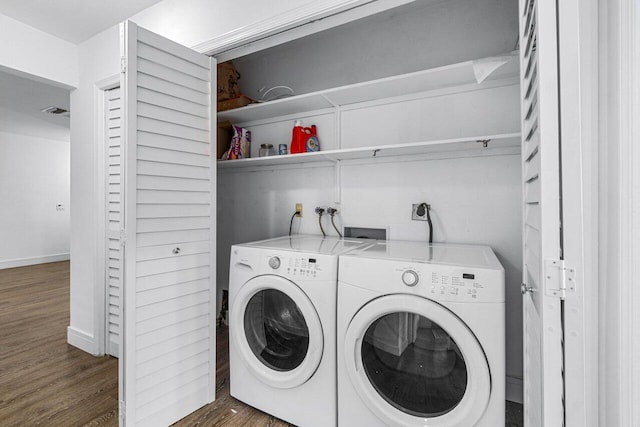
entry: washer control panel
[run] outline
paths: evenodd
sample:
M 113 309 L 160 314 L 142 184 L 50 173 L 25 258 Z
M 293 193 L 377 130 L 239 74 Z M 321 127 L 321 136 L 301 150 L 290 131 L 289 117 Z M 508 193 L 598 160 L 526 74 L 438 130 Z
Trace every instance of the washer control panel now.
M 325 278 L 327 272 L 331 267 L 326 257 L 306 254 L 296 254 L 294 255 L 282 253 L 270 253 L 264 255 L 264 263 L 262 269 L 263 272 L 269 274 L 275 274 L 290 278 L 293 280 L 307 278 L 314 279 Z
M 428 287 L 428 293 L 431 295 L 438 294 L 441 296 L 448 296 L 448 299 L 466 299 L 477 300 L 485 286 L 474 273 L 468 273 L 452 271 L 439 272 L 437 271 L 431 271 L 430 280 Z

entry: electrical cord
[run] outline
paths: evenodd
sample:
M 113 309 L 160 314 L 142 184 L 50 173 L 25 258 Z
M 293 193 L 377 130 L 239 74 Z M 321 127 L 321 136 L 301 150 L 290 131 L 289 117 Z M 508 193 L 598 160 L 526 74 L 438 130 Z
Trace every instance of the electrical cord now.
M 289 235 L 290 236 L 291 236 L 292 228 L 293 221 L 295 217 L 299 215 L 299 212 L 297 211 L 295 211 L 291 218 L 290 222 Z
M 286 97 L 290 97 L 295 95 L 294 91 L 291 87 L 283 85 L 278 85 L 268 89 L 263 93 L 261 99 L 257 102 L 267 102 Z M 270 98 L 266 99 L 267 94 L 277 89 L 286 89 L 291 93 L 285 93 L 277 94 Z M 257 92 L 260 92 L 266 88 L 264 87 Z
M 430 215 L 430 207 L 427 203 L 422 203 L 422 205 L 426 211 L 428 225 L 429 227 L 429 243 L 433 243 L 433 226 L 432 221 Z

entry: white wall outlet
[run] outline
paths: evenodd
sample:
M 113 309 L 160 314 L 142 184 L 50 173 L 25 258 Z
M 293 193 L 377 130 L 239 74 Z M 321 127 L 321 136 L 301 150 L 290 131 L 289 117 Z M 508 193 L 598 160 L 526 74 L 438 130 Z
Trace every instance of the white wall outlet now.
M 295 207 L 295 211 L 299 213 L 298 217 L 303 217 L 303 204 L 301 203 L 296 203 Z
M 427 221 L 427 208 L 424 203 L 419 203 L 417 204 L 412 204 L 412 220 L 417 221 Z

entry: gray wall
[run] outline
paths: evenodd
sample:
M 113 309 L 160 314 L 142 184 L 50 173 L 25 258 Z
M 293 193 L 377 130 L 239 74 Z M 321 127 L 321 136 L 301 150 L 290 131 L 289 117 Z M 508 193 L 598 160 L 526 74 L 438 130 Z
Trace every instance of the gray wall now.
M 518 36 L 517 0 L 452 0 L 436 2 L 425 0 L 418 0 L 413 3 L 339 27 L 233 60 L 236 67 L 242 76 L 239 83 L 243 93 L 257 100 L 262 96 L 258 91 L 263 87 L 269 88 L 279 85 L 289 86 L 298 94 L 401 74 L 510 52 L 515 48 Z

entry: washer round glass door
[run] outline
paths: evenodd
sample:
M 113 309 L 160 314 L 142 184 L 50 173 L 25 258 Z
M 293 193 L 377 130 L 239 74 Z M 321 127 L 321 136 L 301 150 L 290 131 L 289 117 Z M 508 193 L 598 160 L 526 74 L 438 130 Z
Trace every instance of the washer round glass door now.
M 320 319 L 312 303 L 305 293 L 293 282 L 278 276 L 265 275 L 253 278 L 245 283 L 238 292 L 230 312 L 231 333 L 245 363 L 255 376 L 268 385 L 280 388 L 290 388 L 298 386 L 307 381 L 317 369 L 322 357 L 323 349 L 323 334 Z
M 372 412 L 388 425 L 423 426 L 475 425 L 488 405 L 491 391 L 490 372 L 485 354 L 475 336 L 460 318 L 444 307 L 428 299 L 411 295 L 391 295 L 378 298 L 365 305 L 353 318 L 346 331 L 344 360 L 352 385 Z

